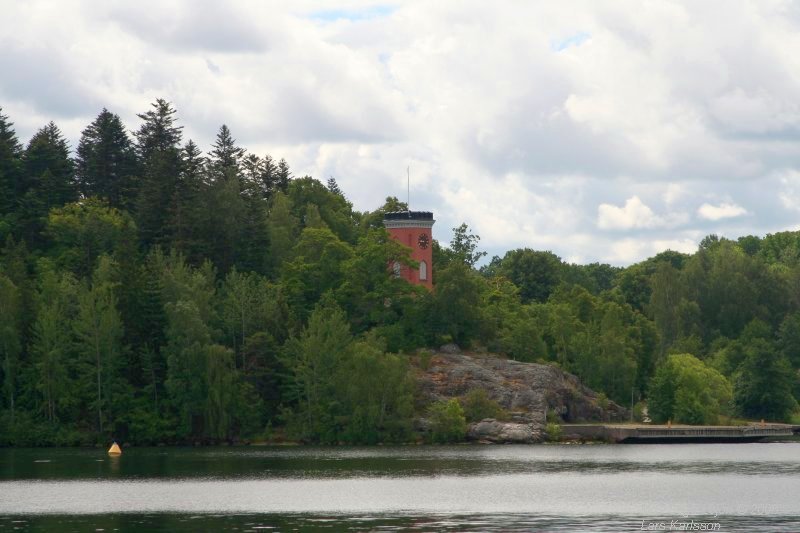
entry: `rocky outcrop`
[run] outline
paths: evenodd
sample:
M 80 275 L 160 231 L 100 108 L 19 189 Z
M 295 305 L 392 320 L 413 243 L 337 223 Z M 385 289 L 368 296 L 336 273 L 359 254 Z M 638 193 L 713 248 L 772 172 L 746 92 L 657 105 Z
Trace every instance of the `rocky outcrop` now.
M 540 433 L 545 421 L 545 413 L 555 413 L 563 422 L 606 421 L 622 421 L 628 418 L 627 410 L 610 401 L 600 402 L 596 393 L 581 383 L 577 377 L 554 366 L 513 361 L 490 354 L 439 353 L 432 356 L 426 370 L 417 369 L 417 377 L 420 404 L 425 406 L 434 401 L 463 396 L 473 389 L 484 389 L 490 398 L 499 403 L 510 414 L 510 422 L 484 421 L 472 425 L 470 429 L 476 440 L 484 440 L 492 442 L 516 442 L 517 438 L 525 439 L 518 426 L 528 424 L 532 433 Z
M 527 444 L 539 442 L 543 440 L 542 433 L 540 428 L 537 424 L 523 423 L 505 422 L 492 419 L 486 419 L 470 425 L 467 435 L 467 439 L 483 443 L 512 444 Z

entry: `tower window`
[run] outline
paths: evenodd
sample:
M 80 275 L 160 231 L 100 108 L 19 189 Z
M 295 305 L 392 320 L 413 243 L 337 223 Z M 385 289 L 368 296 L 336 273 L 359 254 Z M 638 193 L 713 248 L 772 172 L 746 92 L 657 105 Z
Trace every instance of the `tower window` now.
M 427 264 L 425 261 L 421 261 L 419 267 L 419 279 L 422 280 L 427 280 L 428 278 L 427 268 Z

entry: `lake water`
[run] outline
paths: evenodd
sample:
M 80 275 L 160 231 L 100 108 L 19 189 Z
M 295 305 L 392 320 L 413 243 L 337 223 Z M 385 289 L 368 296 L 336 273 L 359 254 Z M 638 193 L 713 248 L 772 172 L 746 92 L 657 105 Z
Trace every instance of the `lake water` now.
M 718 531 L 800 531 L 800 443 L 759 444 L 468 446 L 421 446 L 353 448 L 302 447 L 198 448 L 129 448 L 118 458 L 109 458 L 103 450 L 71 449 L 0 449 L 0 532 L 17 530 L 98 531 L 492 531 L 641 531 L 643 527 L 718 527 Z

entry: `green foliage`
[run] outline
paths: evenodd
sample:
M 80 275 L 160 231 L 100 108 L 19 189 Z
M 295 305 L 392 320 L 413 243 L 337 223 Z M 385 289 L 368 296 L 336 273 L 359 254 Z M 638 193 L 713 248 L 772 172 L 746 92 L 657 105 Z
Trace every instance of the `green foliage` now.
M 513 282 L 520 290 L 520 295 L 524 304 L 532 301 L 545 302 L 559 283 L 561 278 L 562 262 L 554 253 L 535 251 L 527 248 L 508 251 L 500 262 L 497 270 L 499 274 L 504 276 Z
M 87 276 L 95 269 L 97 258 L 102 254 L 111 254 L 123 248 L 125 244 L 134 241 L 136 237 L 136 228 L 132 219 L 127 213 L 108 206 L 96 198 L 90 198 L 78 202 L 67 204 L 61 208 L 55 208 L 51 210 L 47 219 L 46 233 L 53 243 L 51 253 L 58 265 L 73 272 L 79 276 Z
M 436 402 L 430 406 L 428 413 L 431 426 L 431 433 L 430 438 L 433 443 L 448 443 L 461 441 L 465 436 L 467 428 L 465 414 L 460 403 L 456 398 L 448 400 L 443 400 Z
M 477 249 L 480 240 L 480 236 L 473 234 L 464 222 L 458 227 L 453 229 L 454 234 L 450 244 L 450 252 L 452 259 L 460 262 L 470 267 L 474 267 L 481 258 L 486 255 L 486 252 Z
M 462 408 L 467 422 L 476 422 L 488 418 L 492 418 L 502 420 L 506 418 L 507 414 L 498 403 L 490 398 L 484 389 L 477 388 L 469 391 L 461 401 Z
M 560 441 L 562 436 L 563 432 L 561 425 L 553 422 L 548 422 L 545 428 L 545 433 L 549 442 L 556 442 Z
M 693 255 L 667 251 L 629 267 L 566 264 L 551 252 L 515 249 L 475 270 L 485 253 L 479 250 L 480 239 L 465 223 L 454 229 L 447 248 L 432 240 L 433 292 L 388 275 L 394 261 L 416 268 L 408 249 L 383 230 L 383 214 L 408 208 L 391 196 L 377 210 L 357 213 L 333 178 L 326 184 L 307 176 L 294 179 L 286 161 L 244 152 L 224 125 L 207 155 L 191 139 L 184 144 L 175 108 L 160 98 L 140 118 L 132 143 L 119 117 L 105 109 L 84 130 L 73 160 L 60 129 L 52 122 L 36 132 L 23 149 L 8 118 L 0 112 L 0 295 L 0 444 L 94 444 L 112 437 L 139 444 L 233 441 L 285 430 L 308 442 L 395 442 L 409 439 L 413 383 L 406 358 L 394 352 L 416 353 L 420 369 L 430 366 L 431 348 L 447 342 L 484 347 L 518 360 L 555 363 L 598 392 L 598 403 L 644 398 L 657 417 L 691 422 L 712 421 L 728 409 L 732 381 L 739 415 L 756 418 L 788 419 L 800 386 L 800 231 L 727 239 L 709 235 Z M 463 439 L 456 405 L 435 406 L 445 440 Z M 463 400 L 467 418 L 498 415 L 492 402 L 475 391 Z
M 439 332 L 442 337 L 448 336 L 456 343 L 462 346 L 468 346 L 469 342 L 481 336 L 485 323 L 485 312 L 482 305 L 483 295 L 486 286 L 484 280 L 478 273 L 461 262 L 456 261 L 438 272 L 438 280 L 432 303 L 432 312 L 431 321 L 435 330 Z
M 111 207 L 119 209 L 131 209 L 136 193 L 137 160 L 134 147 L 119 117 L 104 108 L 94 121 L 83 132 L 77 148 L 75 176 L 79 191 L 84 198 L 95 197 L 103 200 Z
M 752 418 L 782 421 L 788 420 L 793 411 L 798 407 L 793 394 L 795 376 L 788 359 L 774 348 L 771 343 L 763 339 L 754 339 L 745 349 L 745 357 L 734 378 L 736 405 L 741 415 Z
M 376 338 L 354 342 L 341 309 L 327 297 L 311 314 L 307 327 L 299 337 L 291 340 L 287 345 L 286 366 L 291 370 L 293 378 L 292 393 L 297 405 L 288 415 L 290 428 L 297 437 L 310 442 L 334 443 L 338 442 L 367 443 L 402 441 L 407 439 L 410 429 L 410 418 L 413 405 L 411 380 L 407 360 L 395 355 L 385 353 Z
M 649 415 L 656 423 L 662 423 L 668 420 L 689 424 L 716 424 L 720 415 L 729 413 L 729 405 L 732 398 L 731 385 L 725 377 L 690 354 L 675 354 L 669 356 L 657 370 L 650 385 L 648 408 Z

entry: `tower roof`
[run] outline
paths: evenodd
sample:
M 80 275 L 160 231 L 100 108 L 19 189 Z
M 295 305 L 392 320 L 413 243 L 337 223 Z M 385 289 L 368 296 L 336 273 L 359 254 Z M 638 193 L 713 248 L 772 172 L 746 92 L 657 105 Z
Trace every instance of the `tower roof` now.
M 433 221 L 433 213 L 425 211 L 398 211 L 396 212 L 388 212 L 384 214 L 384 221 L 405 220 Z

